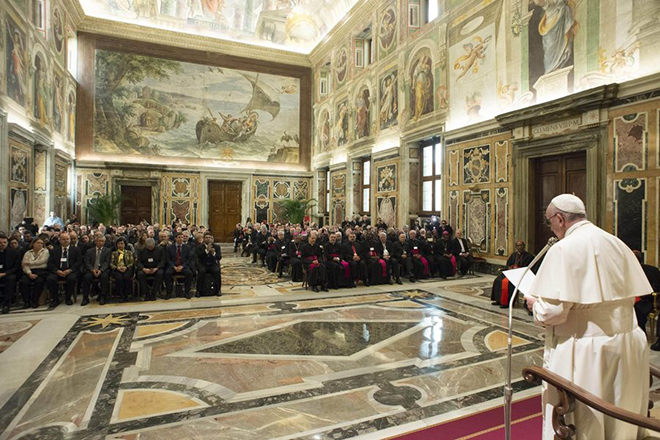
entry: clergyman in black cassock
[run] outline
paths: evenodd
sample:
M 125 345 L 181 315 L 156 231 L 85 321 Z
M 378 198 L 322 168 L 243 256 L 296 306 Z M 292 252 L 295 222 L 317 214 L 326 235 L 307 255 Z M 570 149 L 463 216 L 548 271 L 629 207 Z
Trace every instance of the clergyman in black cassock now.
M 436 269 L 439 273 L 440 277 L 445 278 L 455 275 L 456 267 L 456 262 L 455 257 L 453 254 L 452 244 L 449 233 L 448 231 L 444 231 L 440 239 L 436 238 L 433 244 L 434 264 Z
M 393 273 L 396 279 L 397 284 L 402 284 L 400 277 L 402 276 L 408 275 L 411 282 L 415 282 L 411 258 L 410 257 L 410 249 L 406 239 L 405 233 L 400 233 L 397 241 L 392 243 L 391 259 L 393 268 Z
M 290 261 L 290 257 L 288 252 L 289 244 L 289 240 L 284 237 L 284 231 L 278 231 L 278 237 L 275 241 L 275 247 L 277 260 L 276 269 L 278 273 L 278 277 L 282 278 L 284 268 L 288 265 Z
M 314 292 L 318 292 L 320 287 L 323 291 L 328 291 L 327 284 L 326 268 L 323 262 L 323 251 L 320 245 L 316 243 L 317 239 L 317 235 L 315 231 L 313 231 L 308 238 L 308 242 L 302 246 L 302 261 L 306 268 L 307 276 L 307 284 L 312 287 Z
M 415 231 L 410 231 L 409 245 L 412 256 L 412 262 L 415 279 L 424 279 L 430 277 L 430 265 L 423 252 L 426 242 L 417 239 Z
M 294 233 L 293 238 L 289 245 L 289 250 L 291 269 L 291 280 L 294 282 L 299 282 L 303 281 L 303 274 L 302 249 L 303 244 L 301 243 L 301 239 L 300 234 Z
M 369 285 L 367 274 L 367 266 L 365 260 L 364 250 L 362 245 L 356 241 L 356 234 L 351 233 L 347 242 L 343 244 L 341 248 L 343 260 L 349 263 L 349 267 L 351 271 L 351 280 L 350 287 L 355 287 L 355 283 L 360 279 L 366 287 Z
M 341 246 L 337 241 L 339 235 L 330 233 L 329 238 L 329 242 L 324 245 L 324 254 L 328 280 L 328 287 L 334 289 L 348 286 L 350 282 L 350 268 L 348 262 L 341 259 Z
M 503 308 L 508 307 L 509 299 L 516 287 L 506 278 L 504 274 L 500 274 L 494 281 L 491 295 L 492 305 L 499 305 Z M 509 256 L 506 263 L 507 269 L 514 269 L 522 267 L 526 267 L 531 263 L 535 256 L 525 251 L 525 243 L 519 239 L 516 243 L 516 251 Z

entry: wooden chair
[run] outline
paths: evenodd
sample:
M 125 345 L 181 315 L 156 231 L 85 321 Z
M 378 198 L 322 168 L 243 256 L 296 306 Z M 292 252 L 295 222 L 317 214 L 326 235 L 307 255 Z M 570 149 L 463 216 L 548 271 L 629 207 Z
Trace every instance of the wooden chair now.
M 185 286 L 184 288 L 185 280 L 185 276 L 183 275 L 179 275 L 175 274 L 174 276 L 173 274 L 174 296 L 175 298 L 179 296 L 177 293 L 177 288 L 179 288 L 182 295 L 183 297 Z
M 66 280 L 59 280 L 57 281 L 58 287 L 58 297 L 60 298 L 64 296 L 65 296 L 66 288 Z M 76 285 L 74 287 L 73 292 L 73 296 L 72 300 L 75 305 L 77 303 L 78 281 L 76 281 Z
M 468 237 L 467 239 L 470 252 L 472 256 L 474 263 L 468 271 L 468 275 L 475 275 L 473 267 L 474 267 L 474 264 L 481 263 L 485 263 L 486 259 L 479 256 L 480 252 L 479 246 L 472 242 L 471 238 Z

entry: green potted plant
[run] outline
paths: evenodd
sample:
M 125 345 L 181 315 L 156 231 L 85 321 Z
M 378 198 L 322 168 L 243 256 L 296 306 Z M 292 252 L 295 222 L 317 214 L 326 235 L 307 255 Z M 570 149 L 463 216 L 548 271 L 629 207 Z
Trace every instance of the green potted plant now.
M 316 205 L 316 199 L 310 199 L 306 200 L 302 199 L 283 199 L 277 202 L 281 210 L 281 214 L 282 220 L 292 224 L 299 224 L 304 218 L 306 213 Z
M 117 224 L 119 220 L 119 208 L 124 198 L 120 195 L 109 194 L 111 195 L 98 195 L 93 199 L 90 200 L 87 208 L 89 219 L 107 225 Z

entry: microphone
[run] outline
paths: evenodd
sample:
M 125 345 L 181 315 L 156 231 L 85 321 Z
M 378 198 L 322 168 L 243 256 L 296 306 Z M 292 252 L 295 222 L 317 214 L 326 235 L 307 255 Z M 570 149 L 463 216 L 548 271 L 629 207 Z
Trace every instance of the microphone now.
M 545 246 L 527 267 L 515 288 L 513 293 L 509 301 L 508 316 L 507 360 L 506 369 L 506 379 L 504 391 L 505 405 L 504 411 L 505 413 L 505 440 L 511 440 L 511 411 L 513 390 L 511 381 L 512 367 L 512 322 L 513 304 L 516 298 L 522 280 L 533 266 L 547 253 L 550 248 L 559 241 L 557 237 L 551 237 Z

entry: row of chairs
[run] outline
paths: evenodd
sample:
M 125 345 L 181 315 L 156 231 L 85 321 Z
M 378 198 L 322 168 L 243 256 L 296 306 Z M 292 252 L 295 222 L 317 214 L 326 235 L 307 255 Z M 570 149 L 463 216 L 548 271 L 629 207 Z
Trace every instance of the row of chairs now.
M 181 275 L 173 275 L 174 293 L 175 297 L 179 296 L 183 296 L 185 276 Z M 135 275 L 132 280 L 132 288 L 129 297 L 132 301 L 140 300 L 145 297 L 140 290 L 140 285 Z M 44 288 L 40 296 L 39 305 L 50 304 L 50 291 L 44 284 Z M 100 290 L 100 280 L 96 279 L 92 281 L 91 292 L 92 297 L 96 296 Z M 58 295 L 60 298 L 64 297 L 66 288 L 66 281 L 61 279 L 58 283 Z M 115 282 L 113 277 L 110 277 L 109 298 L 116 298 L 115 291 Z M 80 280 L 78 280 L 73 291 L 73 302 L 77 303 L 80 285 Z M 14 294 L 15 304 L 20 304 L 22 301 L 18 283 L 17 283 L 15 295 Z M 215 292 L 218 287 L 214 285 L 212 274 L 206 274 L 208 285 Z M 191 290 L 196 290 L 196 280 L 193 279 Z M 163 286 L 161 286 L 161 291 L 163 290 Z

